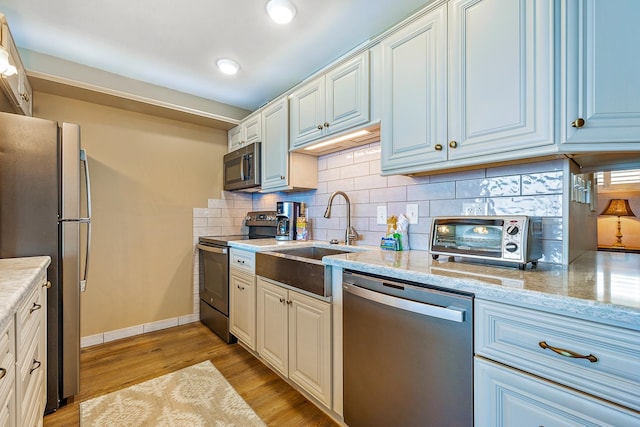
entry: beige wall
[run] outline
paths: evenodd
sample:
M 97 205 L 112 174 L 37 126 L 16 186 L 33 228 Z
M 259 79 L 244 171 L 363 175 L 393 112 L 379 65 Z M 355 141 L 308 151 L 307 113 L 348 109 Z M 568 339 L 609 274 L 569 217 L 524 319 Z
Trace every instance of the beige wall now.
M 53 120 L 77 123 L 81 125 L 82 145 L 88 152 L 92 182 L 93 214 L 92 254 L 87 290 L 81 297 L 81 335 L 86 336 L 191 314 L 193 310 L 193 266 L 192 219 L 193 207 L 205 204 L 209 198 L 219 197 L 222 186 L 221 158 L 227 147 L 227 132 L 42 93 L 35 93 L 34 116 Z

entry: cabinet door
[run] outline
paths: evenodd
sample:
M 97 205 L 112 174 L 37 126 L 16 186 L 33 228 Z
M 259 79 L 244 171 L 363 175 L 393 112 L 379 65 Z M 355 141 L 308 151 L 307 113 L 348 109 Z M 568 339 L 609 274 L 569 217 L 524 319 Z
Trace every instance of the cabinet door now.
M 241 131 L 242 127 L 239 125 L 228 131 L 228 151 L 230 152 L 241 147 L 242 141 L 242 135 Z
M 561 99 L 564 108 L 562 112 L 561 135 L 563 144 L 585 144 L 584 148 L 597 151 L 620 150 L 640 150 L 640 82 L 637 77 L 640 66 L 640 57 L 637 53 L 640 28 L 637 21 L 640 14 L 640 2 L 633 0 L 585 0 L 580 2 L 564 0 L 561 30 L 566 31 L 562 35 L 561 55 L 563 63 L 561 79 L 562 90 Z M 574 127 L 573 122 L 580 118 L 585 122 L 581 127 Z M 576 149 L 573 145 L 562 147 L 566 150 Z
M 262 190 L 272 190 L 281 189 L 287 186 L 289 174 L 289 155 L 288 120 L 289 114 L 287 98 L 284 97 L 270 105 L 264 110 L 262 119 L 263 125 L 262 158 Z
M 325 75 L 326 89 L 326 118 L 325 125 L 328 134 L 336 133 L 369 121 L 370 106 L 369 75 L 369 52 L 367 51 L 361 55 L 330 71 Z
M 482 426 L 543 426 L 547 427 L 616 426 L 632 426 L 640 423 L 640 416 L 620 407 L 544 380 L 507 367 L 476 358 L 474 373 L 475 381 L 474 424 Z
M 291 95 L 291 120 L 290 124 L 291 148 L 298 147 L 309 141 L 319 138 L 325 133 L 324 129 L 325 117 L 325 78 L 322 76 L 305 85 Z
M 248 144 L 256 142 L 261 142 L 261 135 L 262 131 L 261 120 L 261 114 L 257 113 L 243 121 L 242 126 L 244 127 L 245 143 Z
M 298 293 L 293 291 L 289 291 L 289 301 L 291 301 L 289 313 L 289 378 L 299 385 L 328 407 L 331 407 L 331 306 L 327 303 Z
M 407 173 L 420 171 L 421 165 L 446 160 L 447 124 L 447 54 L 446 5 L 435 10 L 386 39 L 382 43 L 383 67 L 381 127 L 381 169 L 383 173 Z
M 555 141 L 553 137 L 554 100 L 553 95 L 553 1 L 474 0 L 454 0 L 449 3 L 449 126 L 448 133 L 450 144 L 447 159 L 452 160 L 496 153 L 492 161 L 503 160 L 498 156 L 504 153 L 504 159 L 511 158 L 516 150 L 545 146 L 555 150 Z
M 255 351 L 256 345 L 256 312 L 255 275 L 232 268 L 230 274 L 230 310 L 229 314 L 230 322 L 230 331 L 241 341 L 251 349 Z
M 257 281 L 257 323 L 258 327 L 257 336 L 257 351 L 260 356 L 285 377 L 288 375 L 288 341 L 287 330 L 288 326 L 287 311 L 287 290 L 281 287 L 271 284 L 258 276 Z

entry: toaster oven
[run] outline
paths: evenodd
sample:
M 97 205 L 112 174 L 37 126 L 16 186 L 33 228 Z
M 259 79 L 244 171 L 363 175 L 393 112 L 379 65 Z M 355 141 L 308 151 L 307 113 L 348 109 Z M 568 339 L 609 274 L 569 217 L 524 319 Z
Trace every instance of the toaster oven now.
M 429 249 L 434 259 L 438 259 L 439 255 L 456 256 L 488 260 L 501 261 L 519 264 L 520 269 L 524 269 L 529 261 L 534 267 L 542 256 L 542 219 L 538 217 L 518 216 L 486 216 L 472 217 L 463 216 L 459 217 L 434 217 Z

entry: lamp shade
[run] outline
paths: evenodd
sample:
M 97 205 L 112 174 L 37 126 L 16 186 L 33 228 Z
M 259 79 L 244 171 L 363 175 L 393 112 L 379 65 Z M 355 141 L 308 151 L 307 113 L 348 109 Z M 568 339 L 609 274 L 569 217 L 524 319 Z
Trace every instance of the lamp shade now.
M 629 201 L 625 199 L 611 199 L 608 205 L 601 215 L 619 216 L 635 216 L 629 205 Z

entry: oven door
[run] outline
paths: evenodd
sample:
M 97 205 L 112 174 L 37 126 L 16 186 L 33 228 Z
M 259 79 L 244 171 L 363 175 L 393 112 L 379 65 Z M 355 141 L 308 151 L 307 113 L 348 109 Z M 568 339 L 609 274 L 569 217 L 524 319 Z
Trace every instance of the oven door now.
M 200 276 L 199 280 L 200 288 L 200 298 L 208 304 L 223 314 L 228 316 L 229 310 L 229 277 L 228 273 L 229 267 L 229 261 L 228 248 L 198 244 L 197 247 L 200 252 Z

